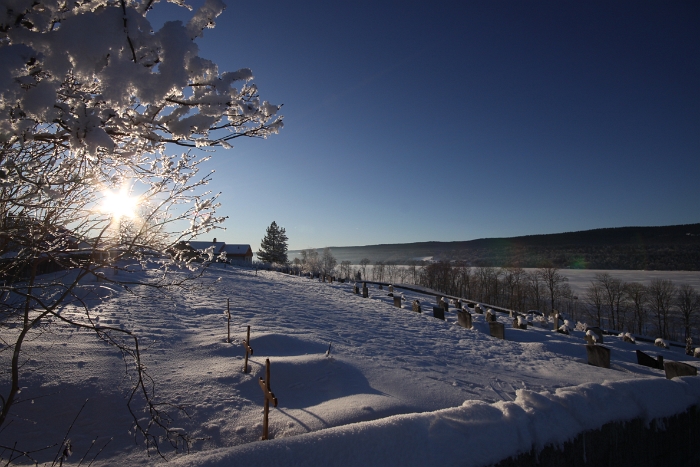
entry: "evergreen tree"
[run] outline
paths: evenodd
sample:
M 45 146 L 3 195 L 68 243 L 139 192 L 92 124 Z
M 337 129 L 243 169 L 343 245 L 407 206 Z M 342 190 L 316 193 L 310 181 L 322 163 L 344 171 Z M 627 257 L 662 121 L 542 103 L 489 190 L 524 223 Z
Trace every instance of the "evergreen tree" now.
M 276 222 L 273 221 L 271 225 L 267 228 L 265 237 L 261 241 L 260 251 L 257 252 L 258 259 L 263 262 L 285 264 L 288 262 L 287 253 L 288 249 L 287 244 L 288 236 L 287 238 L 285 229 L 277 226 Z

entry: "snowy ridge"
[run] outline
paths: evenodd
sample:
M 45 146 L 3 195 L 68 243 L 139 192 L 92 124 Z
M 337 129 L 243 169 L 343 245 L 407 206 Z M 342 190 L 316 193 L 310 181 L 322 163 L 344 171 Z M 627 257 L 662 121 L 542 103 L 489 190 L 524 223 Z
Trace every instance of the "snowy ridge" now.
M 677 414 L 700 402 L 700 381 L 696 377 L 671 380 L 661 379 L 619 381 L 600 384 L 590 383 L 558 390 L 554 393 L 518 390 L 516 401 L 489 404 L 481 401 L 467 401 L 460 407 L 424 413 L 397 415 L 374 421 L 357 423 L 293 437 L 261 442 L 182 457 L 171 463 L 178 466 L 222 466 L 235 464 L 256 466 L 305 465 L 345 466 L 350 465 L 441 465 L 485 466 L 530 450 L 533 446 L 539 448 L 552 444 L 556 445 L 570 440 L 583 431 L 599 428 L 609 422 L 642 418 L 648 421 Z

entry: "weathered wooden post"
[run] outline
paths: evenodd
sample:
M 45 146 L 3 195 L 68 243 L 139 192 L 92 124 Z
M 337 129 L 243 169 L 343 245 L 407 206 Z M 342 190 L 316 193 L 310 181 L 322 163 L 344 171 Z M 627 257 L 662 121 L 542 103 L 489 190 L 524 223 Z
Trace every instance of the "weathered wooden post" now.
M 231 318 L 230 309 L 230 298 L 227 298 L 227 343 L 231 344 L 230 333 L 230 322 Z
M 247 338 L 243 343 L 243 345 L 245 349 L 245 356 L 243 372 L 247 374 L 249 370 L 248 367 L 248 361 L 249 355 L 253 355 L 253 350 L 250 346 L 250 326 L 247 326 Z
M 266 440 L 270 438 L 268 438 L 268 428 L 269 406 L 270 402 L 273 402 L 275 408 L 279 404 L 277 399 L 271 391 L 270 384 L 270 363 L 269 359 L 266 359 L 266 378 L 264 381 L 262 377 L 259 378 L 259 383 L 264 395 L 265 400 L 264 403 L 264 410 L 263 429 L 262 440 Z

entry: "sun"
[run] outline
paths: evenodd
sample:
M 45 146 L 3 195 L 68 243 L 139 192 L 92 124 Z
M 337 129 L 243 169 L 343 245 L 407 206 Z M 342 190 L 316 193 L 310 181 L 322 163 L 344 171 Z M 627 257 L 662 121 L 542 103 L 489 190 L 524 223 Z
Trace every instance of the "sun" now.
M 115 219 L 119 219 L 123 217 L 132 218 L 136 217 L 136 212 L 139 202 L 139 198 L 137 197 L 130 196 L 126 188 L 122 187 L 119 191 L 104 191 L 100 210 L 104 213 L 110 214 Z

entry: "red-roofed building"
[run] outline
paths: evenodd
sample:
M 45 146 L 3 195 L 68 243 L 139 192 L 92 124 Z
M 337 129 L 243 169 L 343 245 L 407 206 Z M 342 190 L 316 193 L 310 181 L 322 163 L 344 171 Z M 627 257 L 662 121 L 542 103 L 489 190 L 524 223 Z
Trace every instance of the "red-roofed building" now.
M 226 258 L 227 262 L 247 262 L 252 263 L 253 253 L 250 244 L 227 244 L 214 238 L 212 242 L 200 241 L 192 241 L 188 242 L 189 246 L 195 250 L 204 251 L 211 247 L 214 247 L 214 254 L 217 256 L 224 252 L 226 253 Z
M 239 261 L 252 262 L 253 254 L 250 244 L 225 244 L 222 250 L 226 252 L 226 257 L 228 261 Z

